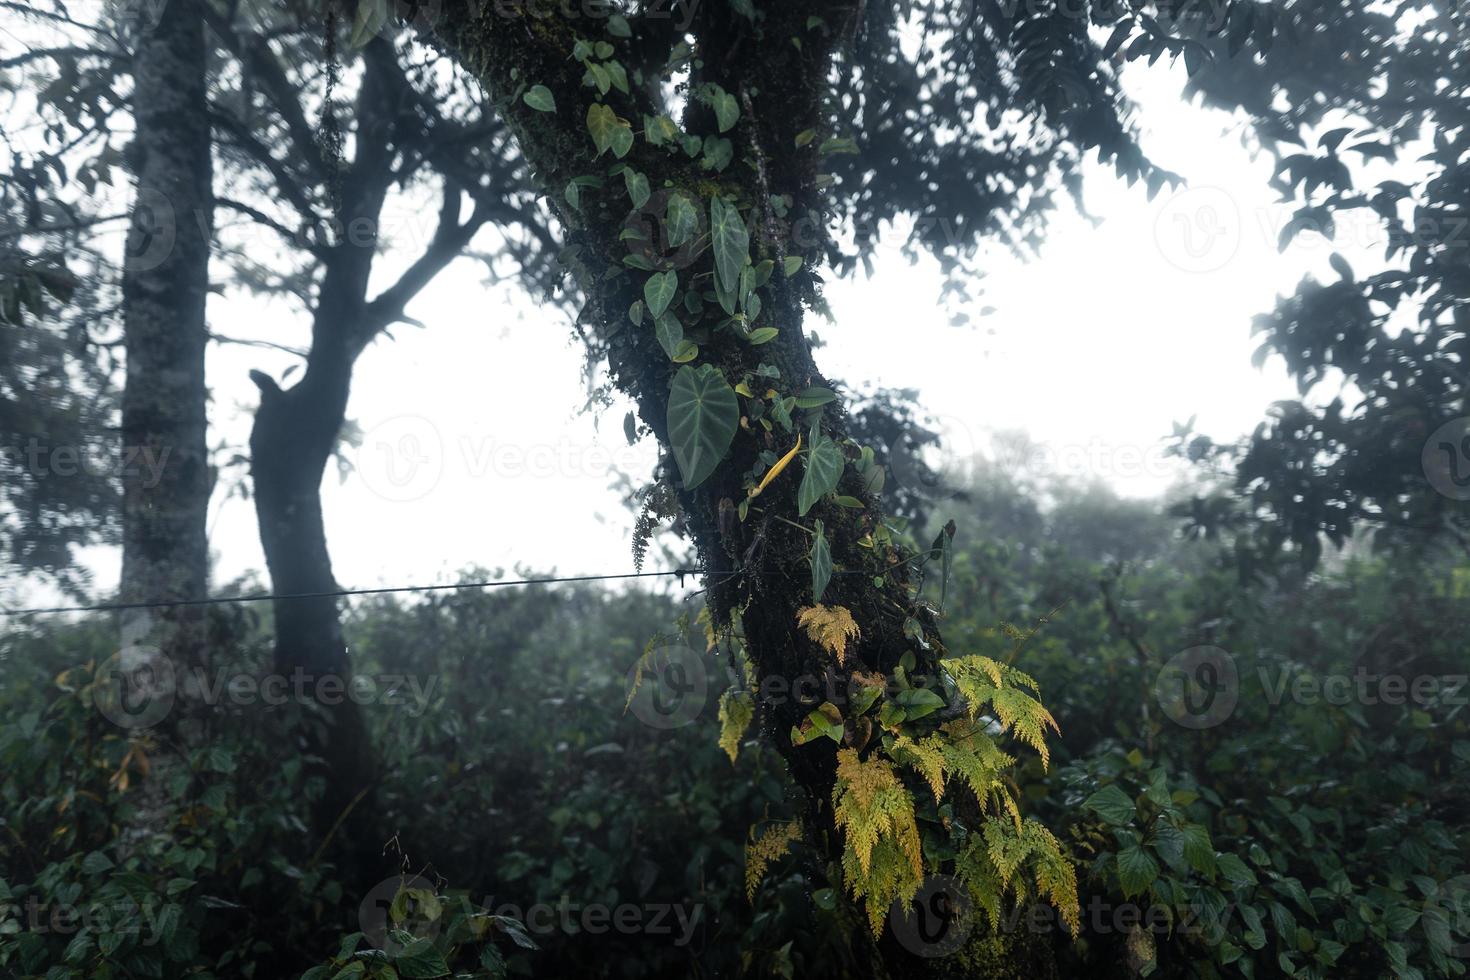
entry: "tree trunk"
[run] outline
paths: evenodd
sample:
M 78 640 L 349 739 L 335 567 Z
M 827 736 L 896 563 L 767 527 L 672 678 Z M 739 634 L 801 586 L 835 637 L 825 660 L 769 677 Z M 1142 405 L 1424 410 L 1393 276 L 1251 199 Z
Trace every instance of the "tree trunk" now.
M 757 397 L 740 399 L 741 423 L 719 466 L 693 489 L 678 484 L 681 505 L 699 553 L 716 623 L 738 618 L 763 690 L 791 690 L 794 680 L 836 675 L 844 685 L 858 671 L 890 676 L 908 655 L 915 684 L 935 680 L 945 650 L 931 610 L 915 600 L 910 563 L 882 544 L 882 505 L 855 466 L 844 466 L 838 486 L 799 517 L 798 494 L 802 468 L 794 465 L 751 499 L 751 476 L 793 447 L 795 432 L 774 434 L 755 423 Z M 853 8 L 836 3 L 761 4 L 763 40 L 739 40 L 744 31 L 730 5 L 701 5 L 695 19 L 730 18 L 728 28 L 696 23 L 692 35 L 734 39 L 725 50 L 696 47 L 688 91 L 713 82 L 739 100 L 739 123 L 723 135 L 734 143 L 734 163 L 716 173 L 681 152 L 650 145 L 643 135 L 659 103 L 636 85 L 630 93 L 608 92 L 605 99 L 638 135 L 619 162 L 646 176 L 651 187 L 684 191 L 705 213 L 715 195 L 739 209 L 751 234 L 751 261 L 775 263 L 757 323 L 778 328 L 775 338 L 758 345 L 727 322 L 718 310 L 679 314 L 701 333 L 696 365 L 714 365 L 731 386 L 744 379 L 788 396 L 826 385 L 803 329 L 803 308 L 817 298 L 823 206 L 816 175 L 818 154 L 787 152 L 806 131 L 820 132 L 829 68 Z M 645 299 L 643 272 L 630 272 L 624 259 L 632 249 L 624 230 L 637 222 L 612 154 L 597 153 L 582 116 L 600 99 L 583 81 L 583 67 L 568 55 L 581 38 L 602 36 L 596 24 L 529 14 L 519 5 L 497 7 L 477 17 L 453 3 L 435 23 L 442 41 L 490 88 L 567 234 L 571 267 L 589 300 L 582 317 L 608 344 L 611 375 L 665 450 L 665 468 L 675 483 L 668 418 L 670 386 L 679 367 L 658 343 L 646 313 L 630 330 L 630 306 Z M 790 734 L 816 705 L 788 696 L 762 701 L 757 717 L 807 795 L 806 827 L 826 859 L 828 876 L 839 882 L 843 843 L 832 814 L 839 745 L 825 737 L 794 746 Z M 839 660 L 797 626 L 799 611 L 817 603 L 849 610 L 860 634 Z M 678 35 L 650 40 L 648 18 L 638 18 L 627 58 L 642 50 L 648 62 L 625 65 L 627 71 L 660 67 Z M 817 520 L 824 526 L 836 574 L 821 597 L 814 596 L 808 557 Z M 934 975 L 933 966 L 886 941 L 875 945 L 875 956 L 890 975 Z M 673 261 L 680 287 L 717 279 L 711 249 L 696 250 L 692 261 Z M 815 431 L 843 447 L 848 421 L 835 402 L 821 412 Z M 691 97 L 683 128 L 690 133 L 719 133 L 712 110 Z M 554 109 L 538 110 L 516 94 L 537 83 L 552 90 Z M 574 204 L 564 190 L 589 174 L 605 180 L 600 187 L 584 184 Z M 850 730 L 844 743 L 861 752 L 871 737 Z M 807 31 L 808 17 L 824 17 L 829 30 Z M 782 271 L 789 255 L 805 263 L 789 277 Z M 735 520 L 735 504 L 747 501 L 748 515 Z M 779 215 L 774 195 L 788 196 Z
M 205 319 L 213 209 L 210 123 L 207 114 L 203 0 L 170 0 L 154 21 L 144 18 L 133 56 L 135 138 L 128 154 L 137 183 L 123 274 L 126 376 L 122 400 L 122 440 L 124 449 L 122 602 L 161 602 L 203 599 L 208 589 L 207 506 L 212 484 L 206 442 Z M 200 606 L 125 611 L 122 625 L 124 670 L 129 670 L 150 651 L 172 675 L 182 697 L 153 728 L 161 743 L 153 750 L 150 773 L 140 789 L 132 838 L 164 833 L 168 806 L 185 776 L 181 754 L 195 737 L 186 672 L 207 663 L 205 613 Z
M 1004 685 L 1026 684 L 992 662 L 947 660 L 933 607 L 919 597 L 913 567 L 933 552 L 910 553 L 891 541 L 864 450 L 848 438 L 847 415 L 838 400 L 796 419 L 797 396 L 817 387 L 833 398 L 803 331 L 804 310 L 819 300 L 816 272 L 825 246 L 825 196 L 813 137 L 822 135 L 835 62 L 861 5 L 829 0 L 761 4 L 754 23 L 733 4 L 688 4 L 689 24 L 678 24 L 664 4 L 649 4 L 626 25 L 514 4 L 475 4 L 462 0 L 428 9 L 441 40 L 489 88 L 567 235 L 566 261 L 588 300 L 581 319 L 608 346 L 610 373 L 664 449 L 663 478 L 674 485 L 701 561 L 716 626 L 737 622 L 760 683 L 756 717 L 806 795 L 806 838 L 825 859 L 826 876 L 864 898 L 872 927 L 879 929 L 891 902 L 911 899 L 925 870 L 915 829 L 906 846 L 895 829 L 886 880 L 868 871 L 853 820 L 870 820 L 882 784 L 910 803 L 918 796 L 896 780 L 908 733 L 958 757 L 995 745 L 966 724 L 995 691 L 1005 730 L 1025 715 L 1026 742 L 1040 744 L 1045 708 Z M 965 780 L 935 777 L 955 816 L 928 822 L 964 837 L 967 883 L 995 899 L 994 868 L 978 832 L 1020 836 L 1023 822 L 1008 789 L 959 789 Z M 872 700 L 847 715 L 833 738 L 793 739 L 817 704 L 792 695 L 798 682 L 828 677 L 851 705 L 866 681 L 938 693 L 944 712 L 915 704 L 911 727 L 899 700 L 881 694 L 889 720 L 867 716 Z M 710 414 L 738 412 L 733 436 L 711 439 L 712 470 L 691 463 L 692 407 L 673 412 L 670 390 L 704 377 Z M 681 131 L 658 117 L 667 110 L 659 85 L 672 50 L 688 36 L 696 39 L 680 89 L 688 98 Z M 954 964 L 932 964 L 888 937 L 872 945 L 872 959 L 891 976 L 944 976 Z M 1070 867 L 1046 829 L 1029 822 L 1025 830 L 1047 856 L 1048 893 L 1076 916 L 1076 901 L 1066 896 Z M 611 45 L 620 67 L 635 83 L 627 89 L 597 83 L 593 37 L 629 38 Z M 847 646 L 810 632 L 797 621 L 812 611 L 830 623 L 850 615 Z M 666 209 L 681 194 L 702 220 L 683 246 L 671 230 L 687 223 Z M 654 320 L 654 304 L 675 311 L 697 351 L 669 343 L 670 327 Z M 823 589 L 813 571 L 813 541 L 828 541 L 834 573 Z M 775 462 L 793 451 L 800 434 L 809 454 L 784 471 Z M 1023 937 L 990 937 L 1005 950 L 1030 945 Z M 955 679 L 966 670 L 992 671 L 992 681 Z M 832 804 L 835 789 L 849 802 L 844 815 Z
M 350 383 L 350 360 L 319 333 L 311 364 L 301 382 L 284 392 L 262 373 L 251 373 L 262 394 L 250 438 L 251 468 L 258 525 L 274 594 L 284 596 L 338 591 L 327 548 L 320 491 L 323 475 L 344 418 Z M 321 724 L 309 722 L 303 732 L 302 750 L 322 760 L 316 769 L 325 782 L 323 794 L 313 807 L 313 832 L 320 842 L 331 838 L 332 852 L 348 875 L 371 874 L 369 866 L 378 844 L 371 819 L 373 786 L 376 778 L 375 755 L 360 705 L 347 697 L 320 698 Z M 318 595 L 307 598 L 276 598 L 273 603 L 275 633 L 274 669 L 286 678 L 305 677 L 309 693 L 327 678 L 343 693 L 352 682 L 352 666 L 341 628 L 338 598 Z M 334 318 L 340 311 L 324 295 L 317 318 Z

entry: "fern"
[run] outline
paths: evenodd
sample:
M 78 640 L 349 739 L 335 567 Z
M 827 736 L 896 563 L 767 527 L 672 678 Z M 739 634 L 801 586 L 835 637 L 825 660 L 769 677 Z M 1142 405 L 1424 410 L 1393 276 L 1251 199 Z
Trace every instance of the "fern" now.
M 1032 677 L 1010 666 L 978 655 L 943 661 L 967 706 L 971 720 L 988 705 L 1004 729 L 1014 737 L 1036 749 L 1045 767 L 1049 767 L 1049 749 L 1046 743 L 1047 729 L 1059 734 L 1059 727 L 1051 714 L 1036 697 L 1021 688 L 1028 688 L 1039 694 L 1038 686 Z
M 1028 861 L 1032 868 L 1037 894 L 1047 899 L 1058 911 L 1074 937 L 1080 933 L 1080 911 L 1075 870 L 1055 836 L 1043 825 L 1035 820 L 1013 821 L 991 818 L 983 828 L 984 848 L 977 839 L 957 863 L 962 876 L 973 891 L 978 884 L 983 895 L 976 898 L 989 911 L 993 903 L 995 908 L 1008 889 L 1021 898 L 1025 882 L 1017 873 Z
M 838 752 L 837 782 L 834 788 L 834 820 L 844 833 L 846 845 L 843 856 L 844 879 L 853 898 L 863 900 L 875 938 L 880 933 L 888 907 L 895 901 L 908 902 L 918 890 L 924 874 L 914 801 L 890 763 L 875 757 L 862 762 L 855 751 L 847 747 Z
M 797 820 L 773 825 L 759 837 L 748 843 L 746 848 L 745 885 L 747 900 L 752 902 L 761 879 L 769 865 L 786 854 L 790 844 L 800 838 L 801 828 Z
M 744 733 L 753 717 L 754 711 L 754 701 L 749 691 L 730 688 L 721 697 L 718 710 L 720 725 L 719 745 L 727 753 L 733 765 L 737 758 L 739 746 Z
M 840 606 L 826 606 L 819 604 L 809 607 L 804 607 L 798 611 L 798 624 L 805 629 L 809 638 L 835 656 L 839 665 L 844 665 L 846 648 L 849 641 L 859 638 L 860 630 L 847 608 Z

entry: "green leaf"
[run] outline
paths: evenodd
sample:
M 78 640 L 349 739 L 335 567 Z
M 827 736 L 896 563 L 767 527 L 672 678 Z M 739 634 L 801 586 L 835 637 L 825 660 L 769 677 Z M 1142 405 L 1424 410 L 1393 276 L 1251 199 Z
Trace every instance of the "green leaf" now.
M 1213 874 L 1216 865 L 1214 848 L 1207 829 L 1201 825 L 1190 823 L 1181 828 L 1183 839 L 1184 857 L 1191 867 L 1203 874 Z
M 636 326 L 640 326 L 643 318 L 645 306 L 644 301 L 640 300 L 636 300 L 630 306 L 628 314 L 630 321 Z
M 1136 844 L 1120 850 L 1116 857 L 1118 876 L 1126 898 L 1142 892 L 1154 881 L 1158 874 L 1158 866 L 1153 857 Z
M 590 81 L 598 90 L 599 94 L 606 95 L 612 84 L 612 78 L 606 67 L 590 61 L 587 65 L 587 70 L 583 80 L 584 84 Z
M 715 112 L 719 132 L 724 133 L 734 126 L 739 117 L 739 107 L 735 97 L 718 86 L 712 86 L 712 93 L 710 99 L 710 103 Z
M 697 213 L 693 204 L 687 196 L 681 193 L 674 193 L 668 199 L 664 217 L 669 248 L 679 248 L 691 239 L 695 231 L 697 220 Z
M 1218 869 L 1233 885 L 1240 886 L 1256 884 L 1258 880 L 1256 876 L 1236 854 L 1225 853 L 1218 856 L 1216 861 Z
M 352 32 L 348 44 L 353 48 L 361 48 L 389 21 L 389 0 L 358 0 Z
M 822 522 L 817 520 L 815 533 L 809 556 L 814 604 L 820 604 L 832 574 L 832 559 L 829 544 L 825 535 Z
M 620 159 L 624 157 L 631 150 L 634 140 L 631 128 L 626 122 L 620 122 L 612 133 L 611 142 L 611 147 L 615 156 Z
M 933 691 L 926 688 L 913 688 L 899 692 L 895 699 L 898 704 L 904 708 L 907 720 L 913 720 L 924 717 L 944 707 L 945 703 L 941 697 Z
M 798 408 L 808 408 L 817 407 L 835 401 L 837 397 L 835 392 L 823 387 L 809 387 L 798 395 L 796 403 Z
M 679 136 L 679 130 L 677 125 L 668 114 L 661 114 L 645 121 L 645 136 L 650 144 L 659 146 Z
M 665 311 L 659 314 L 655 320 L 655 332 L 658 341 L 670 359 L 675 359 L 679 353 L 684 340 L 684 333 L 682 325 L 678 318 L 673 313 Z
M 643 292 L 648 311 L 655 319 L 663 314 L 669 306 L 677 291 L 678 281 L 676 270 L 670 270 L 652 274 L 645 282 Z
M 550 89 L 543 85 L 538 84 L 533 86 L 523 94 L 523 100 L 529 107 L 542 112 L 555 112 L 554 96 Z
M 586 117 L 586 125 L 599 155 L 613 146 L 613 134 L 620 129 L 618 117 L 612 108 L 602 103 L 594 103 L 588 106 Z
M 630 24 L 624 16 L 620 14 L 614 14 L 608 17 L 606 27 L 608 33 L 616 37 L 623 38 L 628 38 L 632 36 Z
M 740 274 L 749 259 L 749 235 L 736 206 L 727 203 L 718 195 L 711 199 L 710 210 L 711 228 L 710 232 L 715 261 L 717 278 L 726 291 L 733 294 L 738 290 Z
M 703 145 L 704 155 L 701 161 L 701 167 L 706 170 L 722 171 L 733 159 L 733 145 L 730 140 L 723 137 L 712 136 L 705 138 Z
M 717 367 L 706 363 L 697 368 L 685 365 L 675 374 L 668 404 L 668 432 L 674 455 L 686 488 L 691 489 L 699 485 L 716 469 L 728 450 L 738 426 L 739 410 L 737 397 Z
M 779 332 L 778 328 L 772 327 L 762 327 L 751 331 L 746 337 L 747 341 L 753 345 L 761 345 L 768 342 L 776 337 Z
M 648 177 L 629 167 L 623 170 L 624 183 L 634 208 L 641 208 L 648 200 L 651 194 Z
M 1115 826 L 1127 824 L 1133 819 L 1136 809 L 1134 801 L 1114 783 L 1094 793 L 1083 803 L 1084 807 L 1098 813 L 1107 822 Z
M 783 261 L 783 271 L 785 276 L 790 277 L 801 268 L 803 261 L 802 256 L 786 256 Z
M 394 957 L 394 966 L 399 976 L 407 980 L 428 980 L 449 975 L 449 968 L 442 955 L 434 946 L 433 941 L 428 938 L 420 938 L 409 944 Z
M 840 449 L 836 443 L 823 434 L 817 434 L 812 440 L 810 449 L 806 457 L 803 478 L 798 490 L 798 514 L 803 517 L 821 497 L 835 488 L 841 476 L 845 462 Z

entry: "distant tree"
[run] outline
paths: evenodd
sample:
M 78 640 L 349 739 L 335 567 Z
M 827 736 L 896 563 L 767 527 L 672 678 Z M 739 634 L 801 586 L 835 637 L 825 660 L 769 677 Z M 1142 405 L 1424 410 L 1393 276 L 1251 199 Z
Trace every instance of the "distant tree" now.
M 1212 56 L 1191 79 L 1191 89 L 1211 104 L 1244 111 L 1277 162 L 1276 183 L 1284 201 L 1299 205 L 1279 235 L 1282 249 L 1305 231 L 1331 239 L 1345 222 L 1357 238 L 1377 228 L 1387 244 L 1381 268 L 1355 271 L 1339 254 L 1331 258 L 1338 280 L 1323 283 L 1310 276 L 1254 324 L 1261 341 L 1255 360 L 1281 356 L 1302 397 L 1277 403 L 1249 438 L 1221 445 L 1184 427 L 1175 434 L 1180 454 L 1219 466 L 1234 494 L 1195 498 L 1177 508 L 1198 534 L 1222 535 L 1233 543 L 1246 573 L 1271 567 L 1285 554 L 1309 568 L 1318 562 L 1324 541 L 1340 547 L 1357 531 L 1376 530 L 1380 544 L 1416 548 L 1445 543 L 1470 550 L 1470 424 L 1466 424 L 1470 355 L 1470 49 L 1463 6 L 1446 0 L 1382 5 L 1348 0 L 1231 6 L 1213 37 L 1189 20 Z M 1401 175 L 1374 181 L 1362 164 L 1407 156 Z M 1228 57 L 1246 47 L 1252 57 Z
M 188 429 L 188 454 L 159 438 L 176 467 L 191 458 L 205 425 L 203 361 L 191 348 L 159 363 L 167 384 L 148 373 L 163 343 L 185 341 L 194 311 L 160 307 L 235 288 L 288 301 L 311 322 L 310 346 L 295 349 L 288 338 L 242 339 L 206 332 L 213 342 L 257 344 L 299 352 L 307 368 L 289 387 L 258 371 L 250 375 L 262 393 L 249 446 L 253 494 L 273 590 L 283 594 L 335 592 L 321 509 L 320 483 L 343 426 L 354 363 L 362 351 L 396 322 L 413 322 L 406 307 L 451 261 L 472 252 L 477 233 L 492 228 L 498 236 L 479 256 L 491 276 L 513 275 L 550 293 L 561 280 L 550 259 L 556 247 L 505 131 L 461 72 L 425 48 L 364 33 L 349 47 L 350 23 L 322 30 L 310 7 L 206 2 L 176 7 L 121 6 L 89 21 L 76 19 L 60 4 L 0 6 L 23 14 L 34 33 L 27 51 L 0 62 L 0 69 L 34 85 L 45 136 L 33 158 L 17 155 L 19 180 L 5 185 L 7 213 L 15 213 L 14 239 L 31 247 L 29 266 L 12 259 L 15 305 L 39 306 L 37 287 L 67 294 L 66 321 L 88 322 L 94 335 L 132 314 L 141 346 L 133 404 L 140 411 L 174 411 L 175 436 Z M 184 133 L 178 115 L 149 115 L 162 129 L 129 136 L 115 121 L 135 110 L 135 65 L 179 18 L 199 17 L 205 76 L 205 125 Z M 324 760 L 318 834 L 327 834 L 372 781 L 372 756 L 355 702 L 324 706 L 328 725 L 309 728 L 303 748 Z M 209 196 L 174 195 L 172 185 L 141 184 L 132 210 L 134 283 L 174 275 L 166 291 L 140 286 L 120 296 L 101 223 L 130 216 L 126 200 L 108 190 L 114 168 L 148 166 L 147 145 L 158 140 L 151 167 L 180 169 L 190 153 L 201 153 L 215 170 Z M 347 677 L 351 668 L 334 597 L 275 601 L 275 669 Z M 184 578 L 198 584 L 205 508 L 213 482 L 189 468 L 151 487 L 154 501 L 175 500 L 173 507 L 134 508 L 127 524 L 165 530 L 160 516 L 174 514 L 171 532 L 195 542 L 174 550 L 161 536 L 147 547 L 158 559 L 197 566 Z M 77 542 L 91 542 L 107 525 L 73 502 L 84 492 L 96 495 L 99 513 L 116 475 L 93 481 L 51 481 L 53 510 L 36 510 L 35 544 L 16 540 L 35 565 L 68 539 L 43 534 L 65 506 Z M 381 288 L 369 285 L 393 236 L 382 227 L 394 194 L 402 201 L 438 197 L 438 223 L 417 254 Z M 22 423 L 58 439 L 85 421 L 93 442 L 106 439 L 105 403 L 85 417 L 54 393 L 35 385 L 11 442 L 24 449 Z M 83 306 L 71 273 L 49 277 L 43 259 L 65 273 L 65 262 L 89 261 L 97 273 L 80 281 L 106 299 Z M 134 578 L 130 600 L 182 598 Z M 34 477 L 27 471 L 11 496 L 18 514 L 35 507 L 19 495 Z M 369 836 L 354 818 L 338 838 L 363 844 Z M 47 335 L 33 331 L 15 338 L 36 346 Z M 175 110 L 182 84 L 161 105 Z M 160 401 L 144 406 L 142 392 L 156 392 Z M 169 386 L 188 385 L 187 399 Z

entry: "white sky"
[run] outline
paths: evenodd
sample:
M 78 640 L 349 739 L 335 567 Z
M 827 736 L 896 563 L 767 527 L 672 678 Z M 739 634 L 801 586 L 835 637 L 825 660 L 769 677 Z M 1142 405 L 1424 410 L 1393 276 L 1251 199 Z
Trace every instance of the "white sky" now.
M 1293 211 L 1268 191 L 1269 158 L 1253 159 L 1228 117 L 1181 103 L 1182 69 L 1162 63 L 1129 69 L 1127 87 L 1140 103 L 1146 148 L 1160 164 L 1186 176 L 1192 187 L 1148 202 L 1142 185 L 1130 190 L 1102 167 L 1090 167 L 1084 197 L 1100 228 L 1071 212 L 1056 215 L 1041 258 L 1026 264 L 995 250 L 980 303 L 997 311 L 967 327 L 953 327 L 939 300 L 939 274 L 932 260 L 910 265 L 893 248 L 878 255 L 873 276 L 828 285 L 835 323 L 810 322 L 826 342 L 818 361 L 829 378 L 922 389 L 924 406 L 941 417 L 957 461 L 988 445 L 993 430 L 1023 429 L 1048 449 L 1064 473 L 1101 475 L 1129 495 L 1165 490 L 1176 471 L 1159 453 L 1172 421 L 1198 414 L 1198 430 L 1225 440 L 1252 429 L 1271 400 L 1294 395 L 1278 362 L 1252 369 L 1250 321 L 1309 271 L 1334 279 L 1326 258 L 1339 249 L 1361 270 L 1382 257 L 1376 230 L 1343 227 L 1335 246 L 1306 233 L 1282 256 L 1275 250 L 1278 231 Z M 354 473 L 343 482 L 330 467 L 324 486 L 329 543 L 338 580 L 345 587 L 441 583 L 466 566 L 522 566 L 571 574 L 632 571 L 628 539 L 633 518 L 612 486 L 615 465 L 642 482 L 656 457 L 652 444 L 628 448 L 622 430 L 623 404 L 599 417 L 584 415 L 583 356 L 564 316 L 503 285 L 487 291 L 476 263 L 461 260 L 439 277 L 408 309 L 425 329 L 402 326 L 362 354 L 348 414 L 365 432 Z M 244 447 L 256 393 L 245 374 L 252 367 L 280 374 L 290 357 L 229 344 L 210 351 L 214 436 Z M 263 566 L 251 505 L 238 497 L 223 500 L 223 484 L 210 523 L 218 584 Z M 278 307 L 235 296 L 212 299 L 211 320 L 217 332 L 304 346 L 308 325 Z M 109 551 L 90 555 L 103 589 L 116 582 L 118 555 Z M 424 231 L 424 216 L 399 215 L 399 226 Z

